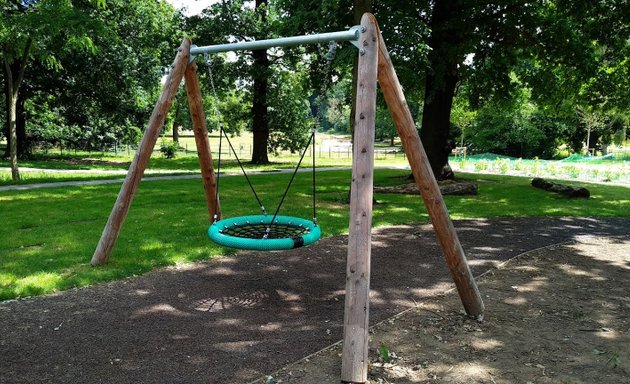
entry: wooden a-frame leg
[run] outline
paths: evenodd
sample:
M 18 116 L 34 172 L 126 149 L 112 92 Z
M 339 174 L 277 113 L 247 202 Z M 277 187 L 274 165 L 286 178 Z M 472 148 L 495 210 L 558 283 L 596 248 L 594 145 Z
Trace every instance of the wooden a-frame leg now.
M 452 277 L 456 285 L 460 297 L 467 314 L 481 320 L 484 312 L 484 306 L 481 296 L 469 267 L 463 250 L 443 199 L 415 125 L 413 118 L 406 102 L 405 97 L 385 45 L 379 32 L 378 80 L 389 110 L 400 137 L 416 183 L 419 189 L 443 252 Z
M 91 260 L 91 265 L 100 265 L 106 263 L 113 249 L 133 199 L 148 163 L 173 99 L 176 94 L 189 61 L 190 39 L 184 39 L 175 58 L 172 69 L 167 78 L 161 94 L 155 106 L 137 151 L 129 169 L 96 249 Z
M 366 13 L 361 20 L 361 24 L 365 29 L 361 34 L 359 40 L 361 47 L 358 66 L 357 91 L 357 103 L 354 133 L 354 148 L 350 206 L 349 235 L 347 262 L 347 269 L 344 317 L 344 328 L 341 381 L 348 383 L 362 383 L 367 382 L 370 273 L 372 206 L 373 191 L 374 145 L 378 50 L 378 29 L 374 17 Z
M 188 67 L 185 73 L 185 82 L 191 119 L 197 148 L 208 211 L 210 221 L 221 220 L 221 212 L 219 198 L 217 194 L 217 182 L 212 161 L 211 148 L 209 142 L 205 116 L 201 99 L 201 95 L 199 83 L 197 75 L 197 65 L 194 61 Z

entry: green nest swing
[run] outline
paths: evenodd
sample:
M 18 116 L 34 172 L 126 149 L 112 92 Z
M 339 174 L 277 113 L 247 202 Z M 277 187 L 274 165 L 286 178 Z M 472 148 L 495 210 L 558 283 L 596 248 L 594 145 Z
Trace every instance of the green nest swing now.
M 230 149 L 238 163 L 245 178 L 262 211 L 262 215 L 251 215 L 228 218 L 220 220 L 215 219 L 208 229 L 208 236 L 214 242 L 220 245 L 238 249 L 267 251 L 292 249 L 313 244 L 321 238 L 321 228 L 317 223 L 316 214 L 315 141 L 316 127 L 319 120 L 319 112 L 321 108 L 317 108 L 313 121 L 314 125 L 310 138 L 304 149 L 283 195 L 273 215 L 268 215 L 245 170 L 229 138 L 224 131 L 221 123 L 221 114 L 218 107 L 218 99 L 214 84 L 210 59 L 208 53 L 204 54 L 214 99 L 215 112 L 218 118 L 220 134 L 217 179 L 216 198 L 218 203 L 222 145 L 224 136 Z M 313 216 L 312 220 L 296 217 L 278 215 L 281 207 L 311 143 L 313 147 L 312 154 L 312 182 Z M 327 61 L 326 78 L 319 99 L 322 101 L 330 79 L 331 63 L 334 57 L 336 46 L 336 42 L 329 42 Z
M 208 234 L 211 240 L 218 244 L 228 247 L 240 249 L 265 251 L 278 250 L 286 250 L 311 245 L 321 238 L 321 229 L 315 222 L 300 218 L 288 216 L 276 216 L 273 225 L 271 224 L 272 216 L 266 215 L 252 215 L 235 217 L 217 221 L 209 227 Z
M 309 220 L 297 217 L 277 215 L 279 212 L 311 142 L 315 142 L 315 130 L 313 129 L 310 139 L 304 150 L 287 186 L 283 196 L 275 211 L 274 215 L 268 215 L 227 135 L 225 137 L 262 211 L 263 215 L 252 215 L 232 217 L 214 221 L 208 230 L 208 236 L 214 242 L 223 246 L 240 249 L 265 251 L 280 250 L 286 250 L 311 245 L 321 238 L 321 230 L 317 223 L 316 217 L 315 194 L 315 151 L 313 150 L 312 185 L 313 207 L 313 219 Z M 220 183 L 220 155 L 224 132 L 221 127 L 220 132 L 217 189 L 217 202 Z

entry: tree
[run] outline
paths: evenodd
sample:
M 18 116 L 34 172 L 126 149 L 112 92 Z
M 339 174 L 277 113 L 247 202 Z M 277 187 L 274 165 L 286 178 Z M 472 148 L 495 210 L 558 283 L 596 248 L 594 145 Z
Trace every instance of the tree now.
M 162 66 L 172 60 L 172 49 L 181 37 L 179 30 L 181 22 L 180 17 L 171 6 L 162 1 L 157 2 L 109 0 L 106 8 L 99 8 L 88 2 L 76 1 L 72 3 L 73 11 L 89 21 L 85 28 L 90 28 L 89 36 L 94 48 L 89 54 L 73 47 L 67 47 L 64 38 L 49 42 L 46 47 L 53 56 L 57 65 L 51 66 L 40 60 L 31 60 L 29 72 L 22 85 L 18 107 L 17 132 L 18 156 L 27 155 L 33 147 L 56 145 L 91 150 L 104 150 L 120 144 L 135 144 L 151 110 L 151 106 L 159 93 L 159 80 L 162 73 Z
M 0 18 L 0 44 L 2 48 L 2 57 L 4 65 L 5 87 L 5 95 L 8 104 L 7 113 L 8 137 L 12 180 L 19 180 L 20 176 L 17 161 L 17 107 L 20 102 L 20 88 L 25 77 L 26 69 L 31 57 L 37 58 L 51 67 L 60 66 L 50 46 L 60 41 L 64 41 L 63 49 L 78 49 L 87 53 L 95 52 L 95 48 L 88 34 L 93 25 L 90 18 L 84 13 L 75 9 L 70 1 L 55 0 L 23 1 L 5 1 L 0 4 L 2 11 Z M 105 7 L 105 0 L 89 0 L 98 7 Z
M 312 126 L 312 118 L 307 100 L 308 92 L 305 86 L 305 81 L 301 78 L 305 72 L 301 71 L 295 72 L 287 70 L 276 70 L 272 79 L 272 86 L 269 91 L 270 124 L 274 129 L 269 136 L 268 148 L 277 153 L 280 149 L 289 151 L 293 153 L 302 151 L 309 138 Z
M 204 10 L 202 15 L 190 17 L 188 26 L 195 34 L 207 44 L 217 44 L 228 41 L 259 40 L 272 37 L 271 26 L 275 21 L 275 14 L 266 0 L 257 0 L 253 9 L 247 6 L 243 0 L 225 0 Z M 251 82 L 250 104 L 251 122 L 251 129 L 253 133 L 252 158 L 252 163 L 259 164 L 265 164 L 269 162 L 267 153 L 270 133 L 269 122 L 269 104 L 268 100 L 269 86 L 269 79 L 272 74 L 271 66 L 278 58 L 270 58 L 268 50 L 255 50 L 250 53 L 239 53 L 235 63 L 226 62 L 223 58 L 216 56 L 212 58 L 214 66 L 213 70 L 217 78 L 226 75 L 235 82 L 239 79 Z M 216 82 L 218 88 L 233 87 L 233 82 L 226 82 L 220 80 Z
M 577 115 L 581 124 L 586 128 L 585 143 L 585 147 L 588 151 L 591 147 L 591 137 L 593 132 L 601 130 L 606 126 L 605 118 L 601 113 L 581 107 L 577 107 Z
M 268 104 L 268 92 L 270 72 L 270 61 L 267 54 L 267 50 L 252 50 L 253 63 L 252 70 L 253 85 L 252 100 L 252 115 L 253 149 L 251 162 L 254 164 L 265 164 L 269 163 L 267 149 L 270 131 L 269 127 Z M 267 26 L 268 13 L 267 6 L 267 0 L 255 0 L 255 10 L 258 16 L 260 22 L 260 26 L 253 36 L 257 40 L 269 37 Z
M 426 8 L 431 28 L 430 47 L 425 83 L 425 98 L 421 136 L 435 175 L 439 179 L 451 176 L 448 165 L 450 112 L 457 85 L 464 82 L 469 86 L 473 107 L 480 106 L 497 96 L 509 96 L 515 85 L 510 78 L 511 70 L 527 67 L 540 76 L 519 76 L 532 90 L 534 99 L 555 97 L 560 104 L 573 92 L 589 95 L 591 103 L 602 95 L 613 95 L 604 99 L 607 104 L 618 104 L 628 99 L 627 82 L 619 75 L 627 72 L 628 34 L 630 13 L 626 1 L 591 2 L 578 0 L 541 2 L 509 1 L 490 2 L 466 0 L 443 1 L 437 0 Z M 585 79 L 602 77 L 602 72 L 612 72 L 606 81 L 592 81 L 593 84 L 606 84 L 606 92 L 592 92 L 599 87 L 587 86 L 590 91 L 584 92 Z M 555 87 L 549 80 L 554 74 L 565 73 L 563 86 Z M 618 87 L 611 79 L 619 77 Z M 569 98 L 568 104 L 575 107 L 576 103 Z
M 296 72 L 295 76 L 300 77 L 299 72 L 304 70 L 299 64 L 307 52 L 303 47 L 278 49 L 256 50 L 250 52 L 239 52 L 228 60 L 223 55 L 212 55 L 212 62 L 217 92 L 226 98 L 236 86 L 250 105 L 250 126 L 253 133 L 252 163 L 260 164 L 269 163 L 268 151 L 278 148 L 280 137 L 288 148 L 297 148 L 304 140 L 303 124 L 284 124 L 289 121 L 297 122 L 304 113 L 305 108 L 294 108 L 292 103 L 289 108 L 278 107 L 273 97 L 282 97 L 286 84 L 282 84 L 292 72 Z M 198 39 L 206 44 L 218 44 L 226 42 L 257 40 L 277 37 L 286 34 L 285 23 L 291 20 L 283 8 L 284 2 L 278 1 L 257 0 L 253 9 L 241 0 L 225 0 L 204 10 L 202 15 L 191 17 L 188 21 L 188 27 Z M 293 91 L 293 98 L 307 98 L 298 85 Z M 288 83 L 295 84 L 293 79 Z M 279 126 L 271 125 L 280 122 Z

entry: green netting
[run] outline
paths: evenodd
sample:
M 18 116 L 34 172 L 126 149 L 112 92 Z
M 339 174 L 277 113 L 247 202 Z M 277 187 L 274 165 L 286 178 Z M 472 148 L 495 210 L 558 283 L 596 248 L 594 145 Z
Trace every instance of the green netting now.
M 211 240 L 218 244 L 232 248 L 264 251 L 293 249 L 298 247 L 310 245 L 321 238 L 321 228 L 312 221 L 300 218 L 285 216 L 276 216 L 274 224 L 270 225 L 273 215 L 254 215 L 252 216 L 241 216 L 217 221 L 209 227 L 208 234 Z M 269 227 L 269 233 L 266 232 Z
M 578 154 L 573 154 L 563 159 L 559 162 L 582 162 L 605 161 L 610 161 L 619 160 L 615 154 L 611 153 L 603 156 L 586 156 Z
M 467 156 L 466 158 L 472 160 L 491 160 L 502 159 L 506 159 L 517 160 L 515 159 L 517 158 L 508 156 L 491 153 L 479 153 L 481 154 L 476 154 Z

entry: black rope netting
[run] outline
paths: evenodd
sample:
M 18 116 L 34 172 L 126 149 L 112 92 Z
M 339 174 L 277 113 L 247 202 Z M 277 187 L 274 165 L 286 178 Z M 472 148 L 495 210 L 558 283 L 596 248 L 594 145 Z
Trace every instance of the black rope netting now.
M 221 234 L 234 237 L 256 239 L 263 239 L 267 233 L 267 239 L 276 239 L 297 237 L 309 233 L 309 228 L 301 226 L 274 223 L 274 224 L 270 226 L 266 224 L 252 223 L 253 224 L 238 225 L 227 227 L 220 231 Z

